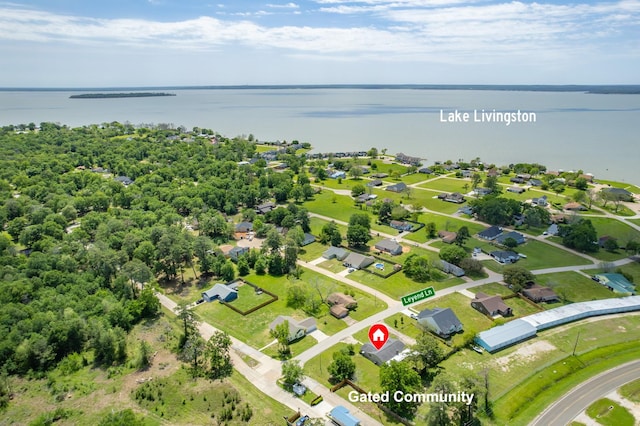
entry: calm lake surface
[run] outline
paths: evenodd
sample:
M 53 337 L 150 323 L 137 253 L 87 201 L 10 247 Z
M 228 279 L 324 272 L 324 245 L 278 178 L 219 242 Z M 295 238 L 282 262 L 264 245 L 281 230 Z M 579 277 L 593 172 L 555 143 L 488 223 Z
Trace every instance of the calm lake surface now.
M 520 162 L 539 162 L 552 169 L 574 170 L 581 169 L 598 177 L 640 184 L 640 95 L 590 94 L 574 92 L 543 92 L 475 90 L 361 89 L 346 88 L 248 89 L 160 90 L 178 95 L 167 97 L 101 99 L 69 99 L 70 95 L 82 92 L 46 91 L 0 91 L 0 125 L 50 121 L 74 126 L 115 121 L 134 123 L 172 123 L 177 126 L 210 128 L 226 136 L 254 134 L 261 141 L 294 140 L 311 143 L 316 151 L 329 152 L 386 148 L 393 154 L 400 152 L 425 158 L 427 162 L 479 158 L 499 165 Z M 537 121 L 530 123 L 473 122 L 473 111 L 514 112 L 518 110 L 535 113 Z M 442 122 L 440 111 L 451 112 L 457 110 L 470 113 L 469 122 Z

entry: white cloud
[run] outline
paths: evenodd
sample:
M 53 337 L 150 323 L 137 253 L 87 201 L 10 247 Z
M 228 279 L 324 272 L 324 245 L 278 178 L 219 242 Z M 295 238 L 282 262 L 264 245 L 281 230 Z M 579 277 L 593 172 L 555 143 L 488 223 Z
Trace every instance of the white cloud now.
M 299 7 L 300 6 L 295 3 L 291 2 L 284 4 L 268 4 L 265 6 L 272 8 L 291 9 L 298 9 Z

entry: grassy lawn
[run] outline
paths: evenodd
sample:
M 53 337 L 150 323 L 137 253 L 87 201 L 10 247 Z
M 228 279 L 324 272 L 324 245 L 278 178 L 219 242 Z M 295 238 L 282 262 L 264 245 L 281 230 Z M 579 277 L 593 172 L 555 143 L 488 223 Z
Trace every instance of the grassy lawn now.
M 256 152 L 259 153 L 271 151 L 277 149 L 277 147 L 269 145 L 258 145 L 260 144 L 256 145 Z
M 353 291 L 358 302 L 358 308 L 349 314 L 358 321 L 386 308 L 386 304 L 375 297 L 310 270 L 303 268 L 303 273 L 300 280 L 264 275 L 260 276 L 253 274 L 246 277 L 247 280 L 279 296 L 278 300 L 244 317 L 219 303 L 204 303 L 195 308 L 195 312 L 204 320 L 252 346 L 257 349 L 264 347 L 273 340 L 270 335 L 268 325 L 279 315 L 287 315 L 299 320 L 306 318 L 310 316 L 299 309 L 294 309 L 287 305 L 287 289 L 289 285 L 299 284 L 317 286 L 324 298 L 334 291 Z M 345 327 L 345 322 L 336 319 L 330 315 L 328 306 L 322 305 L 316 317 L 319 329 L 327 334 L 332 334 Z
M 513 316 L 505 319 L 509 321 L 521 317 L 530 315 L 541 311 L 534 306 L 518 297 L 512 297 L 514 298 L 505 299 L 504 302 L 507 305 L 512 308 Z
M 514 294 L 507 286 L 497 283 L 490 283 L 478 287 L 474 287 L 471 291 L 476 293 L 478 292 L 482 292 L 489 295 L 495 295 L 508 296 Z
M 355 213 L 367 212 L 355 206 L 352 198 L 348 196 L 338 195 L 329 190 L 325 190 L 320 193 L 315 195 L 313 200 L 308 201 L 303 204 L 310 212 L 312 212 L 346 222 L 348 222 L 351 215 Z
M 439 190 L 440 191 L 465 193 L 470 191 L 471 186 L 471 182 L 469 179 L 447 178 L 439 178 L 423 184 L 419 185 L 420 188 L 431 189 Z M 467 189 L 464 189 L 465 185 Z
M 549 286 L 567 303 L 571 303 L 611 298 L 616 297 L 616 295 L 601 285 L 577 272 L 561 272 L 557 273 L 540 275 L 536 276 L 536 282 L 542 285 Z M 552 304 L 543 305 L 548 309 L 562 305 L 564 303 L 556 303 Z
M 246 311 L 254 307 L 271 299 L 272 297 L 265 293 L 260 294 L 256 294 L 254 288 L 248 285 L 240 285 L 238 288 L 238 298 L 229 304 L 233 306 L 242 311 Z
M 381 292 L 386 294 L 391 297 L 399 300 L 402 296 L 427 287 L 433 286 L 436 291 L 449 287 L 460 284 L 464 282 L 461 278 L 449 277 L 441 281 L 431 281 L 423 283 L 418 283 L 407 277 L 401 271 L 385 279 L 381 277 L 362 271 L 354 271 L 348 277 Z
M 626 219 L 629 221 L 637 225 L 640 225 L 640 219 Z
M 283 358 L 282 359 L 278 351 L 278 344 L 274 344 L 263 350 L 263 353 L 273 358 L 282 360 L 294 357 L 307 350 L 314 346 L 318 341 L 311 336 L 307 335 L 301 339 L 291 343 L 289 347 L 291 352 L 289 357 Z
M 327 260 L 317 265 L 332 272 L 337 273 L 338 273 L 346 269 L 342 264 L 341 262 L 335 259 L 330 259 L 332 260 Z
M 299 254 L 299 259 L 307 261 L 311 261 L 316 259 L 322 256 L 322 254 L 330 247 L 317 242 L 315 242 L 308 245 L 304 246 L 301 250 Z
M 415 307 L 416 310 L 420 311 L 424 309 L 432 309 L 436 307 L 445 308 L 451 308 L 455 314 L 463 324 L 464 330 L 462 334 L 457 334 L 450 339 L 450 345 L 461 345 L 467 339 L 473 336 L 479 332 L 493 327 L 493 321 L 489 319 L 483 314 L 477 311 L 470 305 L 471 299 L 459 293 L 452 293 L 436 300 L 425 302 Z
M 615 181 L 598 179 L 596 183 L 600 183 L 604 185 L 609 185 L 613 187 L 622 188 L 627 190 L 636 194 L 640 194 L 640 187 L 630 184 L 622 182 L 617 182 Z
M 311 233 L 316 236 L 319 236 L 324 225 L 330 222 L 316 217 L 310 217 L 310 223 Z M 341 234 L 345 239 L 347 231 L 347 226 L 337 223 L 335 223 Z
M 407 205 L 419 204 L 430 210 L 450 214 L 455 212 L 466 203 L 458 204 L 447 202 L 437 199 L 438 192 L 417 188 L 412 188 L 410 198 L 407 198 L 405 194 L 399 194 L 388 191 L 377 189 L 373 190 L 375 194 L 382 198 L 389 198 Z
M 639 379 L 626 384 L 619 389 L 619 393 L 624 397 L 629 400 L 640 404 L 640 379 Z
M 601 424 L 605 426 L 633 426 L 635 422 L 633 415 L 625 408 L 621 406 L 616 402 L 607 398 L 603 398 L 595 402 L 588 407 L 586 411 L 587 415 Z
M 407 336 L 411 337 L 415 339 L 422 333 L 422 329 L 418 326 L 417 321 L 413 319 L 402 313 L 398 313 L 386 318 L 385 318 L 384 322 L 390 327 L 394 329 Z
M 640 232 L 634 229 L 626 224 L 615 219 L 607 218 L 601 218 L 589 217 L 589 218 L 596 229 L 598 237 L 609 236 L 616 238 L 622 247 L 628 241 L 635 239 L 636 240 L 640 240 Z
M 409 185 L 424 181 L 430 179 L 431 179 L 431 175 L 429 175 L 418 173 L 414 173 L 407 175 L 401 176 L 400 180 L 405 183 Z M 384 181 L 389 180 L 389 178 L 385 178 Z M 391 180 L 392 183 L 395 180 Z

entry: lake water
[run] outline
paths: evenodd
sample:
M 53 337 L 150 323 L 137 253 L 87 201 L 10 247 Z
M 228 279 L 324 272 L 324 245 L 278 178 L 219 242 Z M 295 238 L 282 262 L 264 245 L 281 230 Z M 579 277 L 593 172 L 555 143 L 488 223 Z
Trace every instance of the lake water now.
M 249 89 L 164 90 L 178 95 L 169 97 L 101 99 L 68 99 L 79 92 L 45 91 L 0 91 L 0 125 L 50 121 L 75 126 L 113 121 L 138 123 L 172 123 L 177 126 L 210 128 L 226 136 L 254 134 L 261 141 L 294 140 L 311 143 L 317 151 L 328 152 L 387 148 L 389 153 L 402 153 L 427 158 L 427 162 L 479 158 L 499 165 L 520 162 L 539 162 L 553 169 L 576 170 L 593 173 L 598 177 L 640 184 L 640 95 L 589 94 L 574 92 L 547 92 L 468 90 L 362 89 Z M 473 110 L 512 112 L 519 110 L 536 114 L 536 123 L 473 122 Z M 469 122 L 441 122 L 441 109 L 446 113 L 456 111 L 470 113 Z

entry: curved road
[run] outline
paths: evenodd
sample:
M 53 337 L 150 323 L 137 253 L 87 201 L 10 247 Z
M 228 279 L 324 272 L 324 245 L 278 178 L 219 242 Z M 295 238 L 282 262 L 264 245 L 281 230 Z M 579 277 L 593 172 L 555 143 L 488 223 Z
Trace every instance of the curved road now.
M 636 360 L 604 372 L 582 383 L 574 388 L 550 406 L 531 423 L 531 426 L 546 426 L 567 425 L 591 404 L 601 398 L 625 384 L 636 379 L 640 379 L 640 360 Z

